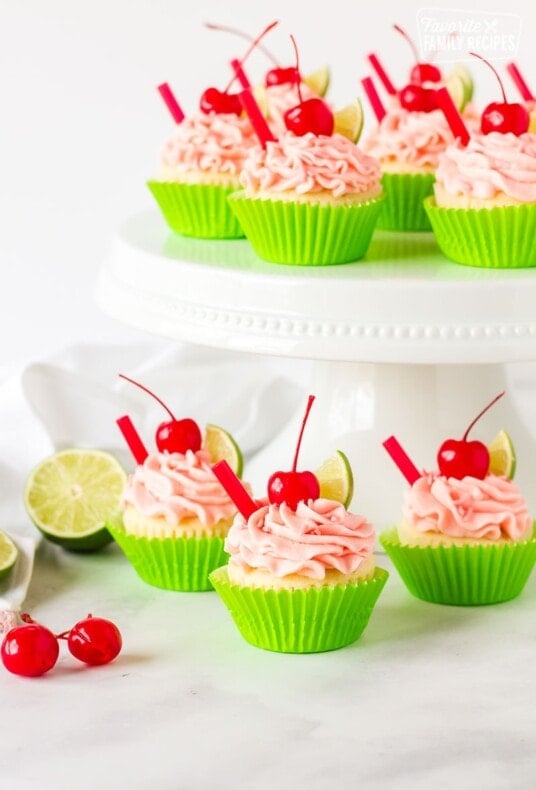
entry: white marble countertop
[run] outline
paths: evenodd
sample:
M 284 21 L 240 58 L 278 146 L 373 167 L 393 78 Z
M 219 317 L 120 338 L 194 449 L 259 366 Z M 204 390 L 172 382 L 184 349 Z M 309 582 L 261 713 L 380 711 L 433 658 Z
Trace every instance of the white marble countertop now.
M 12 790 L 116 789 L 149 790 L 238 790 L 363 788 L 367 790 L 433 790 L 442 788 L 519 790 L 536 786 L 534 675 L 536 635 L 536 573 L 519 599 L 492 607 L 458 608 L 427 604 L 410 597 L 393 571 L 362 639 L 352 646 L 328 654 L 284 655 L 257 650 L 243 641 L 216 593 L 181 594 L 162 591 L 142 583 L 115 545 L 95 555 L 72 555 L 48 544 L 40 546 L 25 609 L 56 633 L 66 629 L 90 612 L 114 620 L 123 632 L 124 648 L 118 660 L 101 668 L 87 668 L 77 663 L 63 646 L 57 666 L 41 679 L 17 678 L 0 668 L 3 725 L 0 751 L 1 787 Z M 391 570 L 390 561 L 381 555 L 378 563 Z

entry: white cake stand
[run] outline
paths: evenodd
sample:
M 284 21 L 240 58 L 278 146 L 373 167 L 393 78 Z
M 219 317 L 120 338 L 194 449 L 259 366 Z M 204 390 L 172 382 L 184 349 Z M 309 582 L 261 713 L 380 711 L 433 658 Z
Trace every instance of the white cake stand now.
M 245 240 L 214 242 L 187 239 L 170 234 L 157 213 L 145 213 L 130 218 L 119 231 L 98 279 L 97 300 L 104 311 L 122 322 L 166 337 L 227 349 L 312 360 L 312 381 L 303 381 L 304 391 L 318 395 L 304 440 L 300 466 L 313 469 L 337 448 L 348 454 L 357 481 L 353 509 L 368 515 L 380 528 L 399 519 L 404 481 L 380 444 L 393 432 L 419 468 L 434 468 L 437 449 L 445 437 L 461 438 L 469 422 L 491 398 L 505 388 L 509 391 L 474 430 L 474 437 L 489 442 L 501 427 L 513 437 L 519 462 L 516 478 L 536 513 L 536 427 L 509 384 L 506 364 L 536 359 L 536 270 L 491 271 L 457 265 L 446 260 L 437 249 L 431 234 L 376 234 L 365 262 L 316 268 L 274 265 L 259 260 Z M 301 414 L 248 466 L 248 479 L 260 486 L 271 471 L 290 465 Z

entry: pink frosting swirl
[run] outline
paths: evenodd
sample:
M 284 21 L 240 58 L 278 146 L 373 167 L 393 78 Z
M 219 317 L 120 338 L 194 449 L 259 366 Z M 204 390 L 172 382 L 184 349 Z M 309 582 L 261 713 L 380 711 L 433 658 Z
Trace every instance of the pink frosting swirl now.
M 498 193 L 503 193 L 515 200 L 523 203 L 536 201 L 536 133 L 527 133 L 517 136 L 512 133 L 505 134 L 493 132 L 489 134 L 473 134 L 467 146 L 463 147 L 458 140 L 448 147 L 441 159 L 436 174 L 437 181 L 442 184 L 447 192 L 453 195 L 460 194 L 482 199 L 494 198 Z
M 175 173 L 179 176 L 183 173 L 193 171 L 221 174 L 238 177 L 243 165 L 244 159 L 251 148 L 258 145 L 258 140 L 247 117 L 239 117 L 233 114 L 201 113 L 185 118 L 177 127 L 173 135 L 163 148 L 161 160 L 168 175 Z
M 434 473 L 424 473 L 405 494 L 403 516 L 409 524 L 422 533 L 438 533 L 454 538 L 471 538 L 495 541 L 502 539 L 516 540 L 525 539 L 530 532 L 532 521 L 526 502 L 516 484 L 502 476 L 488 475 L 482 480 L 468 476 L 462 479 L 450 478 Z
M 344 574 L 353 573 L 363 561 L 371 556 L 375 539 L 373 526 L 363 517 L 349 513 L 342 504 L 328 499 L 319 499 L 299 503 L 296 512 L 284 504 L 280 505 L 270 504 L 261 507 L 251 515 L 247 521 L 238 513 L 226 539 L 225 549 L 231 556 L 231 561 L 247 569 L 260 568 L 278 577 L 296 574 L 315 579 L 323 579 L 327 569 L 335 569 Z
M 212 472 L 208 453 L 202 449 L 196 452 L 189 450 L 185 453 L 153 453 L 146 458 L 143 464 L 138 466 L 128 478 L 122 496 L 122 506 L 129 504 L 145 516 L 164 518 L 169 524 L 176 525 L 184 518 L 197 517 L 204 526 L 210 527 L 222 519 L 231 518 L 236 512 L 236 507 Z
M 407 170 L 432 171 L 437 167 L 440 155 L 453 140 L 453 135 L 441 110 L 426 112 L 409 111 L 399 106 L 393 105 L 379 124 L 366 138 L 363 143 L 363 150 L 375 157 L 387 168 L 391 165 L 395 171 L 398 166 Z
M 363 193 L 379 187 L 380 169 L 376 160 L 364 154 L 348 139 L 337 133 L 330 136 L 316 135 L 309 133 L 299 137 L 287 131 L 278 141 L 267 143 L 266 149 L 253 149 L 245 163 L 241 178 L 241 182 L 248 196 L 253 196 L 259 192 L 280 193 L 292 190 L 299 195 L 329 192 L 335 197 Z

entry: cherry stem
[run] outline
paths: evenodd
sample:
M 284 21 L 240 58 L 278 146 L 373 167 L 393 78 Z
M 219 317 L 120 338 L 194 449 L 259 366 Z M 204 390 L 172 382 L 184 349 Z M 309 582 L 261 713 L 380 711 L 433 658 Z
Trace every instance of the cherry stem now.
M 251 42 L 254 42 L 254 37 L 240 30 L 233 27 L 206 22 L 204 26 L 211 30 L 229 33 L 238 36 Z M 263 45 L 257 42 L 257 48 L 261 50 L 275 66 L 279 66 L 278 62 L 271 52 Z
M 161 83 L 157 88 L 168 109 L 176 123 L 179 124 L 185 119 L 185 115 L 174 95 L 168 83 Z
M 367 58 L 386 90 L 391 95 L 396 95 L 397 91 L 378 58 L 373 52 L 367 56 Z
M 377 91 L 372 78 L 366 77 L 361 80 L 364 89 L 372 109 L 379 124 L 386 114 L 386 110 Z
M 397 24 L 394 24 L 393 26 L 395 30 L 403 36 L 409 44 L 411 48 L 417 64 L 419 64 L 419 58 L 417 49 L 414 42 L 403 28 Z
M 250 89 L 242 91 L 239 95 L 239 98 L 242 105 L 249 118 L 254 130 L 258 137 L 262 147 L 265 149 L 267 142 L 275 142 L 276 140 L 269 127 L 251 90 Z
M 413 463 L 398 441 L 394 436 L 391 436 L 383 442 L 383 445 L 399 469 L 410 485 L 413 485 L 422 475 Z
M 295 472 L 297 467 L 297 463 L 300 449 L 303 435 L 306 423 L 315 398 L 315 395 L 310 395 L 307 404 L 304 416 L 302 422 L 297 444 L 293 462 L 292 471 Z
M 300 73 L 299 60 L 299 54 L 296 42 L 294 36 L 290 33 L 290 38 L 294 49 L 295 55 L 295 66 L 299 78 Z M 301 89 L 301 84 L 300 86 L 301 79 L 298 79 L 296 84 L 298 93 L 299 103 L 302 104 L 303 100 Z
M 505 395 L 505 391 L 502 391 L 478 414 L 470 424 L 463 436 L 462 441 L 466 441 L 468 435 L 470 431 L 477 421 L 501 398 Z
M 212 466 L 212 470 L 215 475 L 239 511 L 246 520 L 258 509 L 258 506 L 250 496 L 242 483 L 225 460 L 221 460 Z
M 164 402 L 153 392 L 149 388 L 121 373 L 118 373 L 119 377 L 133 384 L 145 392 L 150 395 L 163 407 L 169 415 L 174 422 L 176 419 L 172 412 Z
M 69 636 L 71 632 L 70 628 L 69 630 L 63 632 L 59 634 L 55 635 L 57 640 L 62 639 L 68 639 Z
M 236 59 L 232 59 L 230 62 L 231 67 L 234 72 L 236 77 L 244 90 L 251 89 L 252 86 L 243 69 L 240 60 Z
M 23 622 L 29 624 L 34 624 L 37 622 L 27 613 L 21 613 L 20 617 Z
M 137 464 L 143 464 L 148 455 L 148 452 L 142 440 L 128 415 L 125 415 L 115 421 L 118 426 Z
M 465 146 L 469 143 L 470 135 L 468 130 L 452 98 L 450 93 L 445 86 L 436 90 L 436 99 L 438 107 L 443 113 L 455 138 L 459 138 L 461 143 Z
M 258 47 L 260 42 L 264 36 L 279 24 L 279 20 L 275 20 L 265 27 L 261 32 L 252 42 L 244 55 L 240 60 L 240 65 L 242 66 L 253 50 Z M 234 74 L 224 91 L 226 94 L 230 89 L 236 77 Z
M 515 63 L 511 62 L 506 67 L 507 72 L 509 73 L 517 88 L 521 96 L 524 101 L 534 101 L 535 98 L 519 69 Z
M 468 54 L 477 58 L 484 62 L 494 73 L 499 83 L 501 90 L 503 98 L 504 103 L 506 104 L 508 103 L 503 83 L 499 74 L 493 65 L 485 58 L 479 54 L 474 52 L 469 52 Z

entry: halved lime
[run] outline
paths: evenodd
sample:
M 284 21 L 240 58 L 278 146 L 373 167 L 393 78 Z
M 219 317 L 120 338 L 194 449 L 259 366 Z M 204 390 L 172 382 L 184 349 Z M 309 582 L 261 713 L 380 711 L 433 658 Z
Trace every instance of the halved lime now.
M 329 67 L 324 66 L 303 77 L 302 80 L 314 93 L 321 97 L 325 96 L 329 86 L 330 80 L 330 72 Z
M 120 506 L 120 498 L 127 475 L 115 457 L 103 451 L 92 449 L 71 448 L 58 452 L 43 461 L 32 471 L 27 480 L 24 492 L 24 502 L 30 518 L 47 539 L 73 551 L 95 551 L 113 540 L 105 526 L 106 521 L 112 518 Z
M 463 112 L 468 101 L 466 84 L 461 76 L 457 73 L 451 72 L 445 80 L 445 85 L 452 98 L 453 101 L 459 112 Z
M 450 76 L 455 75 L 461 78 L 464 84 L 466 104 L 467 103 L 472 100 L 474 93 L 474 82 L 471 74 L 468 68 L 462 64 L 458 64 L 452 69 L 447 80 Z
M 502 429 L 488 447 L 490 457 L 489 472 L 493 474 L 506 476 L 507 479 L 513 479 L 516 467 L 516 456 L 514 446 L 510 436 Z
M 342 451 L 338 450 L 329 458 L 314 472 L 320 486 L 320 497 L 329 499 L 340 502 L 346 507 L 348 507 L 352 499 L 354 487 L 353 475 L 351 467 L 347 457 Z
M 11 571 L 17 560 L 19 552 L 15 544 L 8 535 L 1 531 L 0 532 L 0 580 L 4 578 Z
M 364 115 L 361 100 L 357 99 L 354 102 L 334 112 L 334 131 L 346 137 L 357 144 L 363 129 L 364 121 Z
M 241 451 L 233 437 L 226 431 L 220 427 L 215 425 L 210 424 L 206 426 L 203 447 L 210 455 L 213 464 L 221 460 L 226 460 L 229 465 L 238 477 L 241 477 L 243 469 L 243 457 Z

